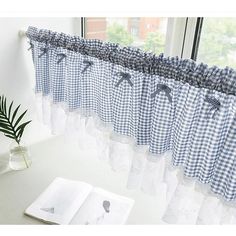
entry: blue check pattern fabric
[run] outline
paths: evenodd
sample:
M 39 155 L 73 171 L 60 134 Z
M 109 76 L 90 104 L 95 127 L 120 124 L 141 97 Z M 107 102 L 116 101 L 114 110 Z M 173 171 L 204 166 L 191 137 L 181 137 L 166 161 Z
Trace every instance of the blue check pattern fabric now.
M 202 63 L 198 64 L 190 60 L 183 60 L 177 57 L 166 57 L 162 54 L 158 55 L 146 52 L 134 47 L 122 47 L 116 43 L 103 42 L 99 40 L 89 40 L 56 32 L 29 27 L 27 32 L 35 70 L 35 93 L 50 97 L 52 104 L 62 104 L 70 112 L 79 112 L 86 117 L 96 115 L 106 125 L 112 125 L 115 134 L 132 137 L 136 144 L 140 146 L 148 146 L 150 154 L 157 160 L 167 151 L 172 151 L 172 163 L 176 166 L 182 166 L 185 176 L 191 177 L 209 186 L 214 193 L 222 196 L 225 200 L 230 201 L 236 200 L 236 103 L 236 71 L 228 67 L 221 69 L 215 66 L 211 68 Z
M 49 68 L 50 88 L 50 95 L 51 93 L 53 103 L 57 104 L 58 103 L 64 103 L 66 100 L 66 75 L 67 53 L 65 49 L 58 47 L 59 48 L 51 47 L 50 51 L 49 52 Z M 62 59 L 61 55 L 65 55 L 63 59 Z
M 113 96 L 113 80 L 110 78 L 113 78 L 113 72 L 114 64 L 110 63 L 111 62 L 101 61 L 100 59 L 98 67 L 98 71 L 100 72 L 100 76 L 97 79 L 98 83 L 97 88 L 96 99 L 97 103 L 96 104 L 96 108 L 95 108 L 99 117 L 104 124 L 112 124 L 113 118 L 112 98 Z
M 172 149 L 173 153 L 172 157 L 174 165 L 183 165 L 187 162 L 189 150 L 189 144 L 191 140 L 190 135 L 193 125 L 194 121 L 194 117 L 197 107 L 197 97 L 200 90 L 196 88 L 187 84 L 181 84 L 179 87 L 178 99 L 176 103 L 175 121 L 173 124 L 173 133 L 172 141 L 173 139 Z
M 174 124 L 175 112 L 176 104 L 178 96 L 178 91 L 179 83 L 174 80 L 167 80 L 162 77 L 154 77 L 154 85 L 151 86 L 152 90 L 153 90 L 151 94 L 152 104 L 151 106 L 153 110 L 151 118 L 151 131 L 150 146 L 149 151 L 153 154 L 162 154 L 168 151 L 172 148 L 172 129 L 173 131 L 172 125 Z
M 34 57 L 35 71 L 36 83 L 35 92 L 42 92 L 44 96 L 49 95 L 50 91 L 49 69 L 49 45 L 45 44 L 47 43 L 35 42 L 34 45 Z
M 112 90 L 112 111 L 113 117 L 112 121 L 115 132 L 122 135 L 126 135 L 135 138 L 137 137 L 138 130 L 138 118 L 140 110 L 141 94 L 142 90 L 143 78 L 144 77 L 142 73 L 131 70 L 118 65 L 113 67 L 113 72 L 112 83 L 113 81 Z
M 151 95 L 153 91 L 152 88 L 153 82 L 154 84 L 155 79 L 153 75 L 144 74 L 144 76 L 142 84 L 141 97 L 139 113 L 138 119 L 137 134 L 137 145 L 149 145 L 151 138 L 151 126 L 152 106 L 152 99 Z
M 235 200 L 236 194 L 235 190 L 236 184 L 236 161 L 235 157 L 236 155 L 235 146 L 236 124 L 236 114 L 235 103 L 236 101 L 235 96 L 230 96 L 222 99 L 226 101 L 224 106 L 227 106 L 227 112 L 225 108 L 226 115 L 224 113 L 224 122 L 228 122 L 222 127 L 222 134 L 223 138 L 221 140 L 219 148 L 220 149 L 217 160 L 216 159 L 214 168 L 212 172 L 212 177 L 210 182 L 211 188 L 213 192 L 222 196 L 227 200 Z
M 80 109 L 84 111 L 86 106 L 87 101 L 86 90 L 85 92 L 86 87 L 86 83 L 83 79 L 84 75 L 80 73 L 84 68 L 83 59 L 84 61 L 84 55 L 73 52 L 68 51 L 67 58 L 66 77 L 66 81 L 65 96 L 64 94 L 65 100 L 65 104 L 67 105 L 70 112 Z
M 209 183 L 213 174 L 212 172 L 220 151 L 221 146 L 220 143 L 224 136 L 222 122 L 223 124 L 227 115 L 227 109 L 225 109 L 225 103 L 221 98 L 220 94 L 214 93 L 210 93 L 207 90 L 201 89 L 198 95 L 197 106 L 196 111 L 194 115 L 194 121 L 191 128 L 190 137 L 189 147 L 188 158 L 185 164 L 185 174 L 190 177 L 195 177 L 199 179 L 202 183 Z M 219 102 L 220 105 L 218 109 L 214 107 L 213 103 L 210 99 Z M 210 98 L 209 100 L 206 98 Z

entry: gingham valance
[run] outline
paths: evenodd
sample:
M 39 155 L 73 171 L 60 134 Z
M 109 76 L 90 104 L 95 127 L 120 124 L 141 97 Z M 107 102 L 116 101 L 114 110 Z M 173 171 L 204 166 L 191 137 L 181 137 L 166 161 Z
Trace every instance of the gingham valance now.
M 56 106 L 60 105 L 71 113 L 86 116 L 98 117 L 102 124 L 110 127 L 116 135 L 128 137 L 138 146 L 146 146 L 149 154 L 148 160 L 158 160 L 160 156 L 169 151 L 172 151 L 171 162 L 174 166 L 182 166 L 184 175 L 196 179 L 207 186 L 215 194 L 228 201 L 236 201 L 236 120 L 235 71 L 229 68 L 221 69 L 214 67 L 209 68 L 203 64 L 198 65 L 193 61 L 176 58 L 166 58 L 162 55 L 158 56 L 129 47 L 123 48 L 116 44 L 106 43 L 96 40 L 87 40 L 47 30 L 39 30 L 30 26 L 27 33 L 30 41 L 36 74 L 36 81 L 35 92 L 50 100 L 51 105 Z M 50 122 L 54 123 L 55 114 L 52 108 Z
M 171 79 L 179 80 L 185 83 L 188 83 L 193 86 L 210 89 L 229 94 L 236 95 L 236 71 L 229 67 L 221 69 L 216 66 L 210 67 L 206 64 L 202 63 L 198 64 L 195 61 L 187 59 L 181 59 L 178 57 L 164 57 L 163 54 L 157 55 L 140 50 L 142 49 L 131 47 L 122 47 L 118 44 L 108 42 L 104 42 L 96 39 L 92 40 L 88 39 L 84 39 L 77 36 L 72 36 L 62 33 L 58 33 L 50 30 L 42 29 L 38 29 L 34 27 L 29 27 L 27 31 L 27 35 L 29 39 L 45 43 L 51 46 L 59 47 L 86 55 L 98 58 L 98 59 L 111 62 L 125 67 L 145 73 L 158 75 Z

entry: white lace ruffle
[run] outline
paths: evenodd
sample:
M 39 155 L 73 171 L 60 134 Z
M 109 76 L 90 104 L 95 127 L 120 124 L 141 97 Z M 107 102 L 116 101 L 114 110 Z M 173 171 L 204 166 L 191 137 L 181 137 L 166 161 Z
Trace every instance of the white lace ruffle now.
M 63 134 L 66 136 L 65 140 L 79 146 L 83 151 L 92 147 L 96 148 L 97 158 L 108 162 L 114 171 L 125 171 L 128 173 L 127 178 L 127 189 L 140 189 L 147 194 L 156 195 L 160 191 L 165 191 L 165 203 L 166 208 L 162 220 L 167 223 L 172 224 L 236 224 L 236 212 L 235 203 L 229 205 L 219 197 L 211 193 L 207 187 L 193 179 L 184 177 L 183 170 L 179 167 L 173 167 L 171 160 L 171 151 L 159 156 L 149 154 L 147 146 L 137 146 L 135 140 L 129 137 L 114 134 L 112 124 L 104 124 L 94 113 L 87 118 L 81 111 L 69 112 L 64 104 L 52 104 L 50 97 L 44 97 L 38 94 L 36 96 L 38 118 L 51 129 L 52 134 Z

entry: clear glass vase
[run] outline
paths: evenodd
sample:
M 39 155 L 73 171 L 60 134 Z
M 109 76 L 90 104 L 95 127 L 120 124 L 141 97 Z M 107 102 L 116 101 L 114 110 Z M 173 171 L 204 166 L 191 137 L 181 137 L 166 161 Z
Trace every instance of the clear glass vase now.
M 23 143 L 17 144 L 19 143 L 13 142 L 12 142 L 10 146 L 10 156 L 9 165 L 12 170 L 22 170 L 28 168 L 29 168 L 32 163 L 32 162 L 29 151 L 26 145 Z

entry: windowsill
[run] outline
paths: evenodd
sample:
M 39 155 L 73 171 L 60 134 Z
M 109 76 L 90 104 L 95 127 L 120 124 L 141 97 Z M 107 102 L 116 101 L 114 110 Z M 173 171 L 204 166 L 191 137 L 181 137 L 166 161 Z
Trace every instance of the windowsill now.
M 64 137 L 58 136 L 40 143 L 30 146 L 30 150 L 32 159 L 32 164 L 30 168 L 22 171 L 10 171 L 6 168 L 8 161 L 8 154 L 0 156 L 0 170 L 2 173 L 0 177 L 1 195 L 0 193 L 0 224 L 42 224 L 42 222 L 24 215 L 23 212 L 44 190 L 56 177 L 60 177 L 87 182 L 95 186 L 100 187 L 112 192 L 131 198 L 135 199 L 135 204 L 130 214 L 127 224 L 163 224 L 160 218 L 165 206 L 164 197 L 161 190 L 157 196 L 152 196 L 145 194 L 139 190 L 129 190 L 126 188 L 127 172 L 114 172 L 106 162 L 99 160 L 96 156 L 96 150 L 86 150 L 82 151 L 77 147 L 65 143 Z

